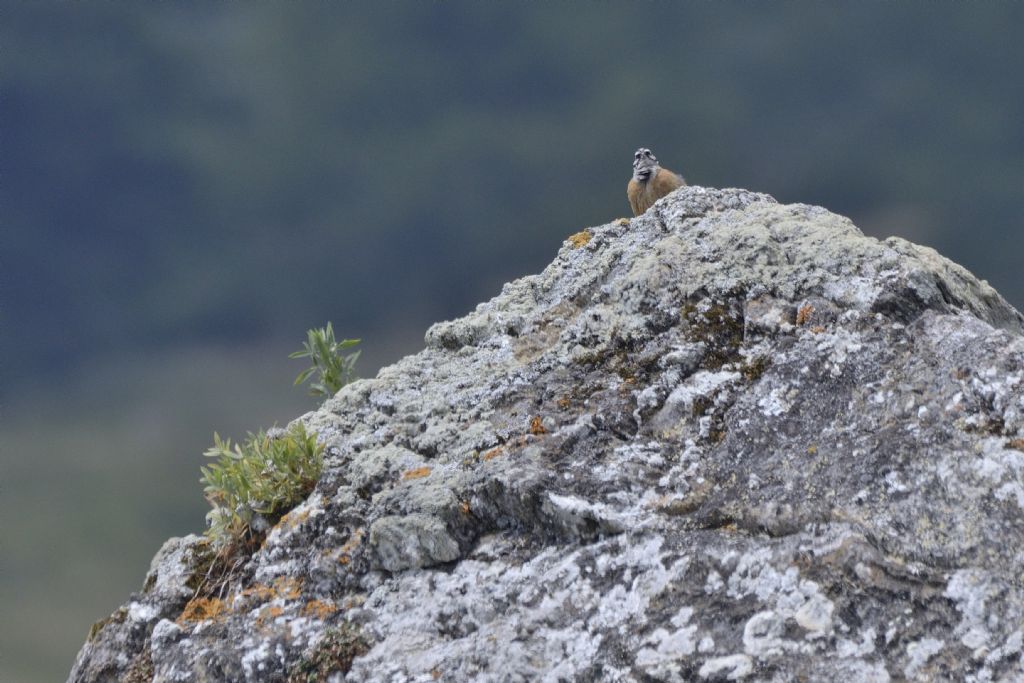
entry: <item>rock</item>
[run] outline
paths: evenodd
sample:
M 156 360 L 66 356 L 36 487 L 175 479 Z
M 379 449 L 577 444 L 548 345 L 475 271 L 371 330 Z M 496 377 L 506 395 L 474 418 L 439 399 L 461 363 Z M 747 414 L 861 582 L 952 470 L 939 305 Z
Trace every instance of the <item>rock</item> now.
M 461 680 L 1015 680 L 1023 677 L 1024 605 L 1024 319 L 990 287 L 932 250 L 895 238 L 880 241 L 864 236 L 846 219 L 814 206 L 778 204 L 765 194 L 687 186 L 668 196 L 641 217 L 588 229 L 589 238 L 569 240 L 544 272 L 517 280 L 463 319 L 437 324 L 426 333 L 426 349 L 346 388 L 301 420 L 328 444 L 324 473 L 312 495 L 272 528 L 261 547 L 241 557 L 215 596 L 186 591 L 210 560 L 197 539 L 173 542 L 158 554 L 145 590 L 99 626 L 82 649 L 69 680 L 266 681 L 315 680 L 382 681 Z
M 411 568 L 427 567 L 456 560 L 461 555 L 458 543 L 451 537 L 443 521 L 435 517 L 418 513 L 412 513 L 404 516 L 386 516 L 378 518 L 371 526 L 370 535 L 370 543 L 381 566 L 392 573 Z
M 78 656 L 70 680 L 109 681 L 130 680 L 129 672 L 146 671 L 151 641 L 160 636 L 160 624 L 173 624 L 166 619 L 177 617 L 195 592 L 197 582 L 209 556 L 207 540 L 194 534 L 184 538 L 170 538 L 153 558 L 141 592 L 132 595 L 128 602 L 107 618 L 96 623 L 91 630 L 87 641 Z

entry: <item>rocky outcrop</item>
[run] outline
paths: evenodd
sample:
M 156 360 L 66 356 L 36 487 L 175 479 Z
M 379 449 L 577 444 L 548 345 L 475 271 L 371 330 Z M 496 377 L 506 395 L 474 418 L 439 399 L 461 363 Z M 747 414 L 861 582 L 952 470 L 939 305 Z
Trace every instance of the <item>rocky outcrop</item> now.
M 780 205 L 762 193 L 689 187 L 675 192 L 636 219 L 594 227 L 569 239 L 544 273 L 519 279 L 463 319 L 432 326 L 423 351 L 354 384 L 301 419 L 329 445 L 324 474 L 312 495 L 272 528 L 261 548 L 240 560 L 216 594 L 196 589 L 211 572 L 208 547 L 196 536 L 171 540 L 157 556 L 142 591 L 93 630 L 69 680 L 244 681 L 346 680 L 363 681 L 1020 680 L 1024 647 L 1024 319 L 989 286 L 930 249 L 899 239 L 868 239 L 848 220 L 815 206 Z

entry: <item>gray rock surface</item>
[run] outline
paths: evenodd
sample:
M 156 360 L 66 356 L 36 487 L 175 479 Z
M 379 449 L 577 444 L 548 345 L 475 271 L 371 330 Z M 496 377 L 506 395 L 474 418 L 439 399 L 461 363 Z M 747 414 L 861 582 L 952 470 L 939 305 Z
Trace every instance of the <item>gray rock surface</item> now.
M 94 630 L 75 663 L 70 681 L 306 681 L 314 661 L 321 679 L 356 681 L 776 681 L 1023 680 L 1024 672 L 1024 318 L 986 284 L 930 249 L 899 239 L 868 239 L 848 220 L 815 206 L 780 205 L 762 193 L 690 187 L 674 192 L 638 218 L 595 227 L 568 240 L 547 270 L 507 284 L 499 295 L 462 319 L 435 325 L 426 334 L 426 349 L 342 390 L 319 410 L 300 417 L 329 445 L 325 471 L 314 493 L 280 522 L 216 597 L 194 601 L 196 577 L 208 572 L 208 551 L 198 537 L 171 540 L 157 557 L 143 590 Z

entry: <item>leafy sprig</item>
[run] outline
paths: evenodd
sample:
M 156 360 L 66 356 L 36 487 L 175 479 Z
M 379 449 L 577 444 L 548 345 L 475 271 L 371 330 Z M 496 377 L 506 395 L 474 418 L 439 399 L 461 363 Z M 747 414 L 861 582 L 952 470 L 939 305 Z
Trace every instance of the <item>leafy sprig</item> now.
M 303 343 L 303 349 L 290 354 L 288 358 L 311 358 L 312 365 L 297 376 L 294 384 L 299 385 L 306 381 L 315 373 L 319 373 L 318 379 L 310 385 L 310 395 L 329 398 L 335 394 L 344 386 L 355 379 L 354 366 L 361 352 L 344 354 L 343 351 L 358 344 L 360 339 L 347 339 L 336 341 L 331 322 L 328 322 L 325 328 L 310 329 L 307 333 L 307 341 Z

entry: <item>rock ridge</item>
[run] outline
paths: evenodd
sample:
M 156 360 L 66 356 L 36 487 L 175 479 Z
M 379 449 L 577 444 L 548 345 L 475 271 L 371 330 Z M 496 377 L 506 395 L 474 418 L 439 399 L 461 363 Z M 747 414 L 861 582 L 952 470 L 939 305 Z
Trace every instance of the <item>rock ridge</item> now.
M 990 681 L 1024 678 L 1024 550 L 1024 318 L 985 282 L 926 247 L 896 237 L 881 241 L 863 235 L 849 220 L 816 206 L 779 204 L 765 193 L 691 186 L 673 192 L 641 216 L 587 229 L 566 241 L 545 271 L 512 282 L 465 317 L 430 327 L 424 350 L 344 388 L 318 410 L 300 417 L 328 446 L 323 476 L 311 496 L 281 520 L 217 595 L 199 597 L 195 584 L 210 554 L 200 536 L 172 539 L 157 553 L 142 590 L 89 634 L 68 681 L 424 681 L 957 680 Z

